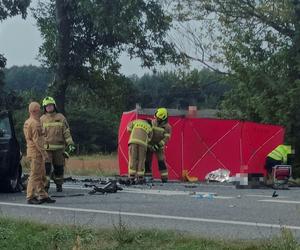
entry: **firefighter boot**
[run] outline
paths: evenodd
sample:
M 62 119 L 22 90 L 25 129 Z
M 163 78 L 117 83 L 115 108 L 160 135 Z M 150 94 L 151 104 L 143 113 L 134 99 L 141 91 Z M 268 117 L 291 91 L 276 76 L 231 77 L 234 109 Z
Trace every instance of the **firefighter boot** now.
M 37 205 L 42 203 L 43 202 L 39 200 L 34 197 L 34 198 L 29 199 L 27 200 L 27 204 Z
M 130 185 L 135 185 L 136 183 L 135 184 L 136 180 L 136 176 L 132 174 L 130 176 L 129 174 L 129 179 Z
M 56 200 L 49 197 L 48 197 L 38 200 L 42 203 L 55 203 L 56 201 Z
M 168 177 L 166 176 L 161 176 L 161 179 L 162 183 L 167 183 L 168 181 Z
M 138 184 L 142 185 L 146 183 L 144 176 L 138 176 L 136 179 L 136 184 Z

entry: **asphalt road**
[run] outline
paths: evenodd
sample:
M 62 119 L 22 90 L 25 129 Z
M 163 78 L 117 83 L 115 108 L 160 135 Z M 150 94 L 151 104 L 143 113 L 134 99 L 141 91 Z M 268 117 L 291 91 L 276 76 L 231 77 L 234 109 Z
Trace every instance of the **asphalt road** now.
M 176 183 L 160 184 L 156 183 L 152 186 L 146 186 L 124 187 L 124 190 L 113 194 L 101 194 L 89 195 L 90 188 L 84 188 L 82 183 L 65 183 L 63 193 L 56 193 L 54 189 L 50 188 L 50 195 L 64 195 L 68 197 L 57 197 L 57 202 L 53 204 L 33 205 L 26 204 L 24 193 L 8 194 L 0 194 L 0 212 L 2 216 L 28 219 L 44 223 L 59 224 L 73 224 L 104 228 L 111 227 L 121 222 L 131 228 L 148 228 L 167 229 L 215 238 L 247 239 L 268 238 L 278 234 L 283 227 L 289 228 L 300 242 L 300 188 L 290 188 L 290 190 L 277 190 L 278 197 L 272 197 L 273 189 L 235 189 L 233 185 L 209 184 L 195 184 Z M 84 196 L 69 196 L 80 194 Z

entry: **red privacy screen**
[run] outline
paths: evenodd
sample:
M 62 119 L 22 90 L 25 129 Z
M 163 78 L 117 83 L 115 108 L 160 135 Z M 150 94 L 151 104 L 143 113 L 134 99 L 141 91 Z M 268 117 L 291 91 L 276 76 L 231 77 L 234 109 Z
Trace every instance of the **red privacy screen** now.
M 189 176 L 196 177 L 200 180 L 204 180 L 207 173 L 220 168 L 227 169 L 230 171 L 230 176 L 234 176 L 237 173 L 258 173 L 265 174 L 264 164 L 267 154 L 279 145 L 283 143 L 284 137 L 284 128 L 280 126 L 261 124 L 236 120 L 209 119 L 207 118 L 190 118 L 175 116 L 169 116 L 169 122 L 172 127 L 172 135 L 166 147 L 166 161 L 170 180 L 182 180 L 184 170 Z M 141 115 L 134 111 L 123 113 L 120 124 L 119 130 L 118 153 L 120 175 L 127 175 L 128 171 L 128 142 L 129 134 L 126 130 L 127 124 L 132 120 L 139 118 L 150 118 L 153 116 Z M 153 163 L 152 170 L 154 178 L 160 178 L 156 159 L 153 159 Z

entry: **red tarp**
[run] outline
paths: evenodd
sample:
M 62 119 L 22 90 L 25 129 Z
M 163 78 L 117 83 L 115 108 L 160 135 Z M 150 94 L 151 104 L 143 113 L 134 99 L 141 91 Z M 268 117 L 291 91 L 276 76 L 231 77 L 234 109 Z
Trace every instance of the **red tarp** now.
M 219 168 L 229 169 L 231 177 L 238 173 L 260 173 L 265 174 L 264 164 L 266 156 L 270 152 L 278 145 L 283 143 L 284 135 L 284 128 L 280 126 L 268 125 L 261 124 L 236 120 L 228 120 L 201 118 L 190 118 L 175 116 L 169 116 L 169 122 L 172 127 L 172 133 L 171 138 L 166 147 L 166 159 L 170 180 L 181 180 L 184 169 L 192 177 L 196 177 L 200 180 L 204 180 L 206 174 Z M 126 130 L 127 124 L 132 120 L 139 118 L 152 118 L 152 116 L 140 115 L 135 111 L 123 113 L 119 129 L 119 141 L 118 152 L 120 175 L 127 175 L 128 171 L 128 143 L 129 134 Z M 160 178 L 156 159 L 153 159 L 153 174 L 154 178 Z

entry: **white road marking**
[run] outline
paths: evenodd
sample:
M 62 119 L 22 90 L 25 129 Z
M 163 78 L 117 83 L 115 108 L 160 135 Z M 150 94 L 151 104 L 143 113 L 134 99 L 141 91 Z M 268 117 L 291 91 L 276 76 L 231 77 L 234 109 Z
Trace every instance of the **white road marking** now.
M 199 195 L 205 195 L 203 196 L 211 195 L 214 197 L 212 198 L 221 199 L 231 199 L 235 197 L 227 196 L 220 196 L 216 195 L 216 193 L 205 192 L 183 191 L 160 190 L 150 189 L 128 188 L 125 188 L 120 192 L 131 193 L 142 194 L 161 195 L 169 196 L 180 195 L 192 195 L 190 196 Z M 91 190 L 91 188 L 81 187 L 70 185 L 64 185 L 64 188 L 68 189 L 85 190 Z
M 300 230 L 300 226 L 286 225 L 275 224 L 261 223 L 241 221 L 224 220 L 214 219 L 201 218 L 189 217 L 175 216 L 155 214 L 141 213 L 126 212 L 118 211 L 109 211 L 105 210 L 87 209 L 82 208 L 64 207 L 51 206 L 39 205 L 34 205 L 18 203 L 14 203 L 0 202 L 0 205 L 4 206 L 19 207 L 23 207 L 41 209 L 56 210 L 65 211 L 80 212 L 89 213 L 106 214 L 122 216 L 139 217 L 149 218 L 156 219 L 162 219 L 182 221 L 203 222 L 209 223 L 226 224 L 230 225 L 251 226 L 257 227 L 274 228 L 286 228 L 296 230 Z
M 270 202 L 277 203 L 292 204 L 300 204 L 300 201 L 296 201 L 284 200 L 272 200 L 266 199 L 264 200 L 258 200 L 261 202 Z
M 246 195 L 244 196 L 253 197 L 260 197 L 269 198 L 272 196 L 270 195 L 262 195 L 256 194 L 258 195 Z M 275 198 L 279 199 L 282 198 L 286 198 L 286 196 L 279 196 Z

